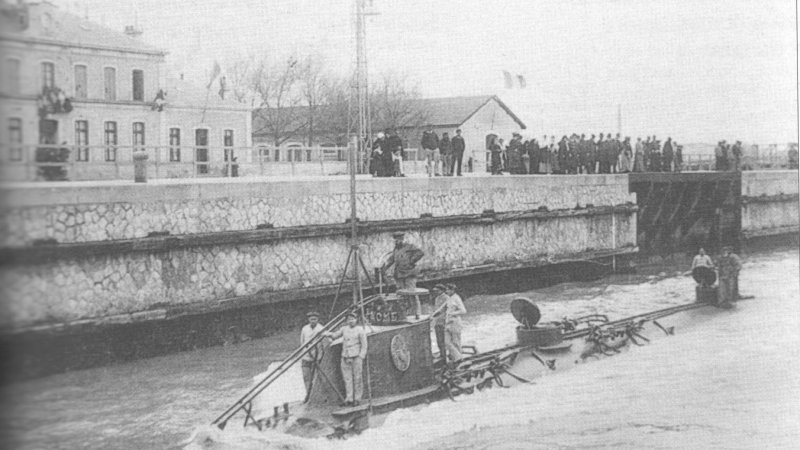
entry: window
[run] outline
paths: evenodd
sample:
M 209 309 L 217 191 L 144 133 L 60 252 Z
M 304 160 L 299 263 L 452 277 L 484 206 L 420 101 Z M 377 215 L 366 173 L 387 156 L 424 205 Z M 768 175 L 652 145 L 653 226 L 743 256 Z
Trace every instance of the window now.
M 312 151 L 311 149 L 307 149 L 306 152 L 306 161 L 312 161 Z
M 145 124 L 142 122 L 133 122 L 133 128 L 132 143 L 134 147 L 134 151 L 140 151 L 144 150 L 143 146 L 145 145 Z
M 5 84 L 4 82 L 5 91 L 10 94 L 20 94 L 20 88 L 19 84 L 20 78 L 20 60 L 15 58 L 10 58 L 5 61 L 6 65 L 5 74 Z
M 105 161 L 111 162 L 116 161 L 117 151 L 116 145 L 118 144 L 117 123 L 112 121 L 107 121 L 104 125 L 104 142 L 106 146 L 105 151 Z
M 275 162 L 279 162 L 280 160 L 280 149 L 276 148 L 274 154 L 274 160 Z
M 294 150 L 295 156 L 295 161 L 300 162 L 302 161 L 302 150 L 298 148 Z
M 75 123 L 75 143 L 77 147 L 77 155 L 76 160 L 84 162 L 89 161 L 88 134 L 88 121 L 84 120 L 77 120 Z
M 83 99 L 87 98 L 87 67 L 84 65 L 74 65 L 75 89 L 75 97 L 78 98 Z
M 104 70 L 104 96 L 105 100 L 110 101 L 115 101 L 117 97 L 116 92 L 116 69 L 112 67 L 105 67 Z
M 233 143 L 234 141 L 233 130 L 227 129 L 224 132 L 223 144 L 225 148 L 224 149 L 224 161 L 232 161 L 234 154 Z
M 270 152 L 268 148 L 264 147 L 259 147 L 258 150 L 260 161 L 268 162 L 269 160 L 269 154 Z
M 10 161 L 22 161 L 23 157 L 23 150 L 21 145 L 17 146 L 13 144 L 22 144 L 22 120 L 19 118 L 10 118 L 8 121 L 9 136 L 10 150 L 10 156 L 9 154 Z
M 208 164 L 209 159 L 208 150 L 208 129 L 195 129 L 195 161 L 198 174 L 207 174 L 209 169 Z
M 172 162 L 179 162 L 181 159 L 180 151 L 181 137 L 179 128 L 170 128 L 169 135 L 169 143 L 170 147 L 169 154 L 169 160 Z
M 50 62 L 44 62 L 41 64 L 42 76 L 42 88 L 53 88 L 55 85 L 55 79 L 54 81 L 55 73 L 55 67 L 54 63 Z
M 144 75 L 142 70 L 133 70 L 132 75 L 132 83 L 133 101 L 144 101 Z

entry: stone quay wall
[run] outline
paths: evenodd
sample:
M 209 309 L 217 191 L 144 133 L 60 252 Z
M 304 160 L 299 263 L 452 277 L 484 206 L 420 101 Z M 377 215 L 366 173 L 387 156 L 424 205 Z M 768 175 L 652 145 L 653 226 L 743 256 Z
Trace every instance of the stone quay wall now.
M 742 172 L 742 233 L 745 238 L 777 235 L 800 232 L 800 218 L 798 188 L 798 172 L 791 170 L 776 170 L 774 171 L 751 171 Z
M 336 288 L 348 255 L 349 181 L 339 176 L 304 180 L 244 179 L 161 180 L 145 184 L 106 182 L 8 184 L 0 186 L 2 244 L 0 249 L 6 261 L 0 266 L 0 329 L 13 331 L 162 319 L 181 314 L 272 302 L 329 292 Z M 590 255 L 608 255 L 636 251 L 636 219 L 635 194 L 629 194 L 627 176 L 532 176 L 359 179 L 357 199 L 362 258 L 368 268 L 377 267 L 392 246 L 391 231 L 405 230 L 409 241 L 421 247 L 427 254 L 419 264 L 424 281 L 462 274 L 538 265 Z

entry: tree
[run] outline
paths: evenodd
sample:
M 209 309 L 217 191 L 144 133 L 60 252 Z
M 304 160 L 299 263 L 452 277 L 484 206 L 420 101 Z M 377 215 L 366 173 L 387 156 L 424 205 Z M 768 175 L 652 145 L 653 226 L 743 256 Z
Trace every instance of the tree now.
M 324 103 L 326 94 L 329 92 L 328 87 L 331 83 L 335 83 L 334 78 L 324 72 L 324 62 L 320 56 L 316 55 L 309 55 L 302 60 L 298 65 L 298 75 L 300 91 L 306 110 L 304 114 L 306 124 L 305 128 L 306 140 L 309 147 L 314 145 L 316 128 L 315 128 L 317 116 L 320 114 L 319 107 Z
M 301 98 L 297 94 L 299 77 L 298 72 L 298 60 L 292 55 L 283 63 L 272 62 L 265 58 L 261 59 L 255 66 L 252 74 L 250 83 L 255 99 L 254 104 L 255 108 L 253 117 L 254 129 L 254 134 L 263 133 L 269 135 L 275 146 L 279 146 L 288 140 L 297 137 L 299 133 L 306 125 L 300 113 Z
M 372 129 L 376 131 L 384 129 L 396 129 L 401 138 L 405 140 L 418 133 L 428 120 L 428 113 L 421 107 L 420 100 L 421 96 L 417 85 L 411 83 L 407 75 L 394 72 L 385 72 L 381 78 L 378 84 L 371 89 L 370 99 L 372 122 Z
M 232 99 L 240 103 L 248 104 L 253 108 L 255 100 L 254 92 L 252 83 L 253 79 L 253 63 L 251 58 L 246 58 L 235 61 L 225 67 L 228 88 L 232 94 Z

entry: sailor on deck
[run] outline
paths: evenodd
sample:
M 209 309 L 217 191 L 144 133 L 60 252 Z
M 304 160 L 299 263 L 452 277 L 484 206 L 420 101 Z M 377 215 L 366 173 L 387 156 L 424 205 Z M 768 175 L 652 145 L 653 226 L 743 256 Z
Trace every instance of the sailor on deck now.
M 695 275 L 695 278 L 701 286 L 708 286 L 709 282 L 713 285 L 713 277 L 711 280 L 706 276 L 702 276 L 702 272 L 696 271 L 697 267 L 703 267 L 708 269 L 708 273 L 713 276 L 714 263 L 710 257 L 706 254 L 704 249 L 700 248 L 697 255 L 693 259 L 691 269 L 692 274 Z
M 445 344 L 447 351 L 447 355 L 450 361 L 458 361 L 462 358 L 461 347 L 461 334 L 463 326 L 460 316 L 466 313 L 466 309 L 460 296 L 455 293 L 456 286 L 452 283 L 446 285 L 445 295 L 446 299 L 442 305 L 433 313 L 434 317 L 438 314 L 444 314 L 444 320 Z
M 362 378 L 363 362 L 367 354 L 367 336 L 363 326 L 357 326 L 357 317 L 355 313 L 349 313 L 347 320 L 347 325 L 335 332 L 326 334 L 329 338 L 336 339 L 342 336 L 341 372 L 345 386 L 346 394 L 344 406 L 357 406 L 361 400 L 363 395 L 363 382 Z
M 730 302 L 738 299 L 738 275 L 742 267 L 741 259 L 736 254 L 732 252 L 732 247 L 728 246 L 723 247 L 723 255 L 718 259 L 721 306 L 730 306 Z
M 436 340 L 442 360 L 446 361 L 446 357 L 447 353 L 446 349 L 445 328 L 445 319 L 444 307 L 448 297 L 445 293 L 446 287 L 442 284 L 437 284 L 432 290 L 432 296 L 434 299 L 434 312 L 433 323 Z
M 301 361 L 302 373 L 307 394 L 310 390 L 312 385 L 314 364 L 320 360 L 319 345 L 316 345 L 307 353 L 303 357 Z M 301 330 L 301 347 L 311 340 L 322 331 L 323 326 L 319 324 L 319 313 L 312 311 L 307 314 L 308 323 Z
M 701 266 L 712 268 L 714 267 L 712 259 L 706 254 L 704 249 L 700 248 L 698 253 L 693 259 L 691 268 L 693 271 L 696 267 Z
M 392 234 L 395 240 L 395 246 L 390 257 L 381 268 L 381 272 L 385 272 L 390 266 L 394 265 L 394 276 L 396 284 L 398 290 L 402 289 L 407 290 L 415 290 L 416 286 L 418 271 L 415 264 L 424 256 L 424 252 L 417 247 L 409 243 L 404 243 L 404 233 L 400 232 L 396 232 Z

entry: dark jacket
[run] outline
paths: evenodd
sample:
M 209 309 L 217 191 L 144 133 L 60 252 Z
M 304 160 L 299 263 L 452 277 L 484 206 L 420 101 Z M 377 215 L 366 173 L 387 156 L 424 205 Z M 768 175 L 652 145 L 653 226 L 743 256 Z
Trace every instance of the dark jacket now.
M 452 138 L 451 143 L 453 151 L 456 154 L 463 154 L 463 153 L 465 149 L 465 142 L 462 136 L 457 135 Z
M 452 152 L 452 148 L 451 141 L 449 137 L 443 137 L 439 142 L 439 148 L 442 155 L 446 155 L 451 153 Z
M 387 141 L 388 145 L 388 148 L 391 153 L 396 153 L 403 150 L 402 140 L 397 134 L 393 134 L 388 137 Z
M 424 256 L 424 252 L 417 247 L 409 243 L 404 243 L 393 249 L 392 254 L 385 264 L 384 269 L 394 265 L 394 279 L 404 279 L 419 274 L 415 264 Z
M 424 149 L 433 150 L 439 148 L 439 141 L 438 136 L 435 132 L 431 131 L 432 132 L 424 131 L 422 137 L 421 144 Z

